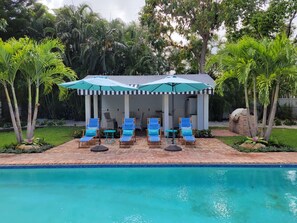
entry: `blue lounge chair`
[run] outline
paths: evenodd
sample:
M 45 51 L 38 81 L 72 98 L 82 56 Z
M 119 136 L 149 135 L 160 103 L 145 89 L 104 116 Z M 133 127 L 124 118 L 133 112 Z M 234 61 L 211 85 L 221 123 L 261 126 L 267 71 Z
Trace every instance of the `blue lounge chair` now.
M 119 142 L 120 143 L 120 147 L 126 146 L 130 146 L 129 147 L 136 141 L 135 130 L 135 119 L 133 118 L 126 119 L 128 118 L 124 119 L 124 124 L 123 122 L 122 127 L 121 136 Z
M 97 136 L 97 129 L 95 128 L 88 128 L 85 133 L 83 137 L 79 140 L 79 148 L 85 147 L 89 147 L 89 145 L 90 145 L 96 141 L 95 137 Z
M 192 128 L 192 126 L 191 119 L 189 118 L 180 118 L 179 121 L 179 126 L 180 130 L 182 128 Z
M 182 140 L 185 144 L 186 146 L 187 144 L 188 143 L 194 145 L 195 145 L 196 139 L 193 134 L 193 132 L 192 128 L 187 128 L 183 127 L 185 128 L 181 128 L 181 132 Z
M 148 118 L 147 135 L 147 140 L 149 147 L 157 146 L 160 147 L 161 145 L 161 138 L 160 123 L 160 119 L 158 118 Z
M 89 123 L 87 125 L 87 129 L 91 128 L 95 128 L 95 129 L 99 130 L 100 128 L 99 118 L 90 118 Z

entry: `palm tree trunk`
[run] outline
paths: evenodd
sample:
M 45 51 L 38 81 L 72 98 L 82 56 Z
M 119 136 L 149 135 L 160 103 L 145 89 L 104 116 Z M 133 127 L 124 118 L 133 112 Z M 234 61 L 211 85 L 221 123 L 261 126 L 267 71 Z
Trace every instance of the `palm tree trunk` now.
M 253 134 L 251 130 L 250 115 L 249 102 L 248 98 L 248 94 L 247 83 L 245 83 L 244 86 L 245 99 L 245 103 L 247 111 L 247 118 L 248 126 L 248 130 L 250 134 L 250 136 L 253 136 Z
M 253 80 L 253 97 L 254 103 L 253 107 L 254 115 L 254 128 L 255 128 L 253 132 L 256 134 L 258 133 L 258 122 L 257 107 L 257 99 L 256 84 L 256 78 L 254 75 Z
M 29 137 L 30 135 L 30 138 L 33 138 L 34 136 L 34 132 L 36 124 L 38 110 L 39 104 L 39 83 L 36 84 L 35 100 L 35 104 L 33 116 L 31 129 L 30 133 Z
M 266 127 L 267 113 L 267 105 L 264 105 L 263 112 L 262 126 L 261 131 L 261 137 L 263 137 L 265 132 Z
M 15 118 L 17 127 L 20 137 L 21 141 L 23 140 L 22 137 L 22 131 L 20 117 L 18 104 L 15 92 L 15 89 L 13 85 L 11 85 L 12 94 L 14 103 L 15 113 Z
M 32 125 L 32 93 L 31 86 L 31 82 L 29 79 L 28 84 L 28 109 L 27 126 L 27 135 L 26 133 L 27 139 L 31 139 L 29 138 L 30 134 Z
M 18 128 L 16 122 L 15 114 L 14 113 L 12 104 L 9 94 L 6 84 L 3 84 L 5 92 L 5 93 L 7 100 L 10 114 L 13 128 L 16 136 L 17 143 L 21 143 L 22 141 L 22 135 L 19 134 Z
M 267 129 L 265 133 L 265 140 L 268 141 L 271 135 L 273 125 L 276 111 L 277 107 L 278 97 L 280 85 L 279 81 L 277 81 L 276 86 L 274 93 L 274 95 L 273 104 L 270 112 L 268 125 Z

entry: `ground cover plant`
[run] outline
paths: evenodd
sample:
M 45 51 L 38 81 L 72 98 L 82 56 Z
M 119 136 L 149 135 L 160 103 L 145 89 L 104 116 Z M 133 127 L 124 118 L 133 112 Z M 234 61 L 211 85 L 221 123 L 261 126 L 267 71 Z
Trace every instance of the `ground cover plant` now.
M 37 128 L 36 131 L 36 139 L 39 138 L 42 143 L 42 144 L 39 149 L 26 150 L 16 149 L 17 144 L 15 138 L 14 132 L 13 131 L 5 132 L 0 132 L 0 152 L 10 152 L 14 153 L 31 152 L 41 152 L 53 147 L 53 146 L 57 146 L 66 142 L 72 139 L 73 137 L 73 133 L 74 131 L 78 131 L 84 127 L 71 127 L 61 126 L 59 127 L 53 127 Z M 25 134 L 25 132 L 22 133 Z
M 271 139 L 269 142 L 267 147 L 263 148 L 253 149 L 249 149 L 241 147 L 240 145 L 248 139 L 244 136 L 236 136 L 220 137 L 216 137 L 226 144 L 242 152 L 297 152 L 297 141 L 296 137 L 297 133 L 297 129 L 273 129 Z

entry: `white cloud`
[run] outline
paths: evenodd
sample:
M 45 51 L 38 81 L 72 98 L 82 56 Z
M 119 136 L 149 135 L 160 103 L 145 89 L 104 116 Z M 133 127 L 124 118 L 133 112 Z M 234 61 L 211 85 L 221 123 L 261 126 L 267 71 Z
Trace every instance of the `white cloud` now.
M 132 21 L 138 21 L 138 14 L 143 6 L 145 5 L 145 0 L 61 0 L 40 0 L 38 1 L 46 5 L 49 9 L 53 9 L 61 7 L 64 5 L 71 5 L 73 4 L 77 6 L 84 3 L 88 4 L 94 11 L 100 14 L 100 15 L 108 20 L 113 20 L 111 19 L 119 18 L 128 23 Z

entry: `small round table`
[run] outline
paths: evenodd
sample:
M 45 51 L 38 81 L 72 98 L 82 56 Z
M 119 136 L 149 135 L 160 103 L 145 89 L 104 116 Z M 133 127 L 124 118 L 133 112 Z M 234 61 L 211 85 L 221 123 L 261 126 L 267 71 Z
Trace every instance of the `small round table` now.
M 177 135 L 178 130 L 172 129 L 166 129 L 165 132 L 166 139 L 167 143 L 170 143 L 169 139 L 170 140 L 169 135 L 171 132 L 171 134 L 173 138 L 173 142 L 175 143 L 176 133 Z
M 105 143 L 110 144 L 114 143 L 115 142 L 114 135 L 116 131 L 117 130 L 110 129 L 105 130 L 103 131 L 105 136 Z

